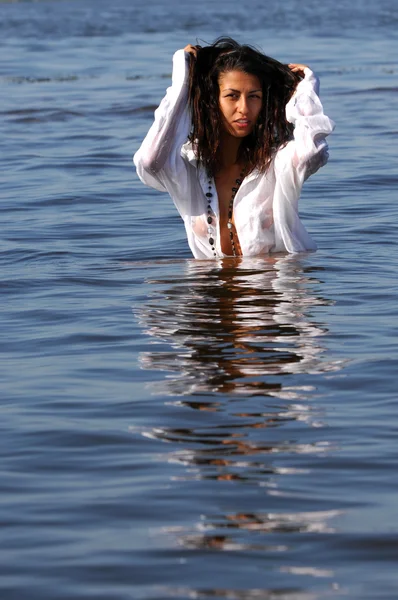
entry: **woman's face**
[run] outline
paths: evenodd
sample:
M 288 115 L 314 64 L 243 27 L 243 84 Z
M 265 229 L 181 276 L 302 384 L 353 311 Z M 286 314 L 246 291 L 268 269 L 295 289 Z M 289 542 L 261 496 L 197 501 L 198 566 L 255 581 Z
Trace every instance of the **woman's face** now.
M 261 85 L 260 81 L 257 76 L 240 71 L 236 70 L 221 74 L 218 81 L 219 85 L 219 103 L 220 109 L 223 119 L 223 124 L 224 130 L 234 137 L 243 138 L 250 134 L 256 123 L 262 107 L 263 97 Z

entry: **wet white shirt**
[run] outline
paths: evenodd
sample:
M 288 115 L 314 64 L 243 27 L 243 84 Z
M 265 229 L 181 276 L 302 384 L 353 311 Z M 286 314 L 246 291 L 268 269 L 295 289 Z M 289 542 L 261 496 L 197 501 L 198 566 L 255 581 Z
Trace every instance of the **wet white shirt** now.
M 334 129 L 334 124 L 324 113 L 319 97 L 319 81 L 309 68 L 305 68 L 304 74 L 286 108 L 286 119 L 294 125 L 293 139 L 278 150 L 265 174 L 255 170 L 244 179 L 234 199 L 234 221 L 243 256 L 256 256 L 272 252 L 283 252 L 296 253 L 316 249 L 316 245 L 307 232 L 298 215 L 298 202 L 304 181 L 328 161 L 328 148 L 325 138 Z M 160 191 L 168 192 L 184 222 L 189 245 L 194 257 L 200 259 L 215 258 L 208 238 L 213 239 L 217 256 L 223 257 L 220 240 L 218 200 L 214 180 L 212 184 L 213 192 L 212 207 L 214 212 L 211 225 L 207 221 L 207 205 L 208 177 L 204 168 L 199 167 L 191 143 L 187 141 L 191 126 L 191 116 L 188 103 L 188 85 L 189 55 L 180 49 L 174 54 L 172 84 L 155 113 L 155 120 L 141 146 L 134 156 L 134 161 L 138 175 L 145 184 Z

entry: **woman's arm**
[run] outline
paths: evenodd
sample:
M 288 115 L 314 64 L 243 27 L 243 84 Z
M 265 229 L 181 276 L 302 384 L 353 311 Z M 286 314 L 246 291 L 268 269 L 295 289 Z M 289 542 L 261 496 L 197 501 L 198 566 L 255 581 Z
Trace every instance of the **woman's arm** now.
M 295 151 L 293 157 L 293 164 L 299 171 L 303 171 L 304 178 L 308 177 L 326 163 L 328 159 L 328 146 L 325 138 L 334 130 L 334 122 L 324 114 L 322 105 L 319 96 L 319 80 L 308 66 L 301 64 L 290 64 L 289 68 L 294 72 L 300 73 L 304 78 L 298 83 L 295 92 L 286 107 L 286 119 L 294 125 L 294 141 Z
M 139 149 L 134 156 L 134 162 L 139 176 L 143 183 L 161 191 L 170 191 L 170 183 L 177 180 L 182 174 L 184 167 L 180 153 L 182 145 L 187 141 L 191 125 L 191 119 L 188 106 L 188 85 L 189 63 L 192 52 L 186 49 L 177 51 L 173 57 L 173 64 L 172 85 L 168 88 L 165 96 L 155 112 L 154 122 Z
M 278 151 L 275 160 L 275 169 L 277 173 L 277 180 L 274 194 L 273 209 L 275 237 L 275 246 L 274 251 L 286 251 L 294 253 L 317 249 L 316 245 L 307 232 L 299 216 L 298 205 L 302 187 L 304 180 L 326 163 L 328 158 L 328 147 L 325 139 L 333 130 L 334 124 L 323 112 L 323 108 L 318 96 L 319 90 L 319 81 L 312 71 L 305 65 L 293 64 L 289 66 L 292 71 L 301 73 L 303 77 L 286 107 L 286 119 L 294 125 L 294 139 Z

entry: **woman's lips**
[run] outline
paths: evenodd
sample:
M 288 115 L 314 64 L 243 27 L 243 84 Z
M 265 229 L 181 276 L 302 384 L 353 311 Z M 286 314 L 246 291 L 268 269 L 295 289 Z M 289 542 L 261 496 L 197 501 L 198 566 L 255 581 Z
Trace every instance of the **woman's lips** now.
M 245 119 L 238 119 L 240 120 L 236 120 L 235 123 L 238 127 L 245 128 L 249 126 L 250 122 L 249 120 Z

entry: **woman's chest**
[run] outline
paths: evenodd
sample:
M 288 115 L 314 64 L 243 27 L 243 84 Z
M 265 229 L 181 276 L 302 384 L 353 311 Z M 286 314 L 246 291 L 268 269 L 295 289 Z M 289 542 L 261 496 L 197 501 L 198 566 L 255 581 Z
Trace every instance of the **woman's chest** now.
M 214 181 L 217 194 L 220 219 L 221 222 L 232 218 L 235 198 L 245 178 L 244 168 L 238 165 L 233 165 L 232 167 L 217 174 Z

